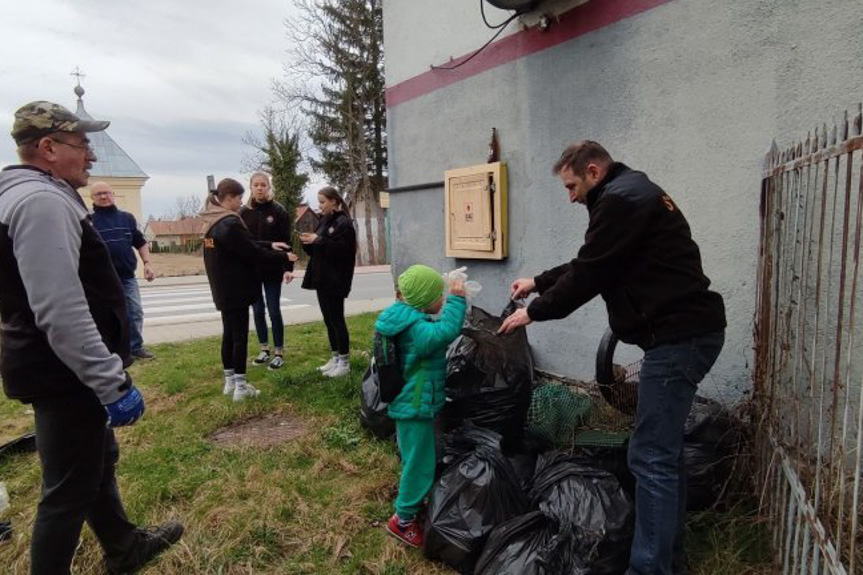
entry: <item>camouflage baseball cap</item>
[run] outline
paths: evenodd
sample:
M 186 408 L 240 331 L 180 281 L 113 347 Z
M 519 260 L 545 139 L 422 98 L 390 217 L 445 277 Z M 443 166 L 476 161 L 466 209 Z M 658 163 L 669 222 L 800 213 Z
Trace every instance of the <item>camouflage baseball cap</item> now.
M 109 126 L 110 121 L 83 120 L 61 105 L 46 101 L 35 101 L 24 105 L 15 112 L 15 118 L 11 134 L 17 145 L 57 132 L 96 132 L 104 130 Z

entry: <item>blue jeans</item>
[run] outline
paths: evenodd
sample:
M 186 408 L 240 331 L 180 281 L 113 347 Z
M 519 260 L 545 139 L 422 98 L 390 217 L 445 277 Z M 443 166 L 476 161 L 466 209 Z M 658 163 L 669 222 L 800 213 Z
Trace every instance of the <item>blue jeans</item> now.
M 723 346 L 725 333 L 716 332 L 670 344 L 659 345 L 646 351 L 643 359 L 638 390 L 638 404 L 635 427 L 628 449 L 629 466 L 636 479 L 635 512 L 635 533 L 631 551 L 629 575 L 678 575 L 686 571 L 683 562 L 683 538 L 686 504 L 683 446 L 684 427 L 698 385 L 712 367 Z
M 268 333 L 266 320 L 264 298 L 266 301 L 266 309 L 269 314 L 272 325 L 274 347 L 282 350 L 284 342 L 284 326 L 280 306 L 282 284 L 281 280 L 263 281 L 264 297 L 252 304 L 254 321 L 257 335 L 260 345 L 268 345 Z
M 143 346 L 143 338 L 142 334 L 143 322 L 143 311 L 137 278 L 121 278 L 122 283 L 126 299 L 128 323 L 129 323 L 130 351 L 133 352 L 139 351 Z

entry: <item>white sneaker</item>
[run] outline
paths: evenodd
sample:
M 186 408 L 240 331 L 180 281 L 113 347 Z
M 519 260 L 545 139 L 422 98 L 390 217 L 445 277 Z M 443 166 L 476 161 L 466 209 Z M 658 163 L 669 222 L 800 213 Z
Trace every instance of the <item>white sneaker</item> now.
M 232 395 L 234 392 L 236 387 L 233 378 L 226 378 L 225 381 L 222 394 L 227 395 Z
M 350 374 L 350 366 L 348 361 L 343 361 L 339 360 L 336 364 L 334 368 L 330 370 L 322 373 L 327 376 L 332 378 L 339 377 Z
M 331 357 L 330 360 L 323 365 L 316 368 L 323 373 L 325 373 L 334 368 L 337 362 L 337 357 Z
M 248 398 L 257 398 L 260 394 L 260 390 L 256 389 L 253 385 L 246 383 L 245 384 L 237 385 L 233 393 L 233 401 L 238 402 L 243 401 Z
M 270 360 L 270 355 L 268 351 L 261 351 L 252 361 L 252 365 L 259 366 L 266 365 Z

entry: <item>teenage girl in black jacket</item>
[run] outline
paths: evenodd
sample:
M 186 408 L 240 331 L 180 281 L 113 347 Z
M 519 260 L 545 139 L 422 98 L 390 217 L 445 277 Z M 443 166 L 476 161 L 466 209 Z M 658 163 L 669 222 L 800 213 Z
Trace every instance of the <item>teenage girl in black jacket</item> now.
M 339 377 L 349 373 L 349 337 L 344 314 L 344 302 L 350 291 L 354 270 L 357 247 L 356 234 L 345 203 L 336 188 L 324 187 L 317 194 L 322 217 L 315 232 L 299 234 L 303 249 L 310 257 L 302 284 L 302 288 L 315 290 L 327 329 L 332 358 L 318 370 L 330 377 Z
M 254 321 L 258 340 L 260 345 L 260 354 L 252 360 L 253 365 L 262 365 L 269 364 L 268 369 L 273 370 L 283 367 L 284 327 L 280 304 L 282 287 L 282 282 L 289 283 L 293 278 L 293 262 L 283 261 L 276 264 L 259 264 L 257 267 L 262 285 L 264 297 L 259 299 L 252 305 Z M 254 172 L 250 179 L 251 196 L 248 202 L 240 211 L 240 216 L 256 241 L 275 241 L 290 244 L 291 240 L 292 219 L 282 205 L 273 199 L 269 176 L 263 172 Z M 273 333 L 274 357 L 270 358 L 266 312 L 269 313 Z
M 259 391 L 245 381 L 249 319 L 248 314 L 249 306 L 260 298 L 260 283 L 255 264 L 283 265 L 293 255 L 285 251 L 289 246 L 280 242 L 255 242 L 246 226 L 237 213 L 242 205 L 243 186 L 235 180 L 223 179 L 218 185 L 215 193 L 210 196 L 207 209 L 201 216 L 209 220 L 203 243 L 204 262 L 215 306 L 221 312 L 223 327 L 221 352 L 225 378 L 224 394 L 233 396 L 234 402 L 259 395 Z

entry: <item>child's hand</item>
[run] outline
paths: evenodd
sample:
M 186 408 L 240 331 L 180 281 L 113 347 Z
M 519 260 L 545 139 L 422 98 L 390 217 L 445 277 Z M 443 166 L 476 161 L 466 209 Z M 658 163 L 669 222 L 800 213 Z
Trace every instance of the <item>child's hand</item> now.
M 455 280 L 450 284 L 449 288 L 449 292 L 453 295 L 465 297 L 465 286 L 463 281 L 459 280 Z

